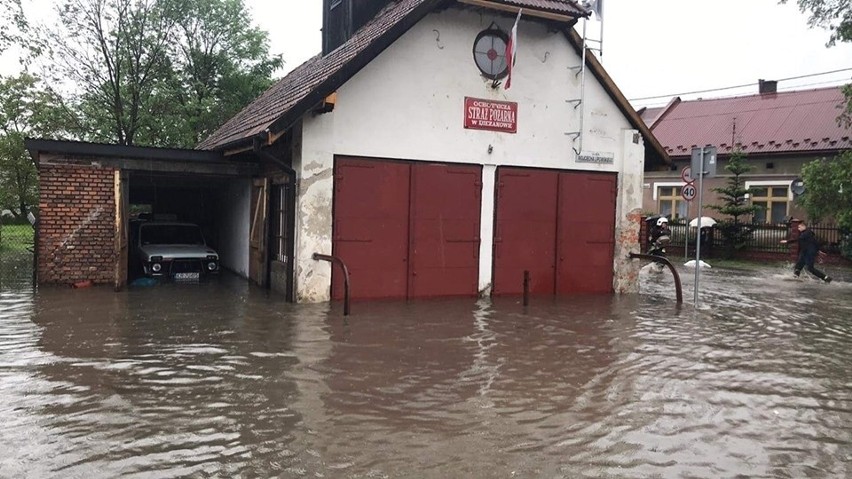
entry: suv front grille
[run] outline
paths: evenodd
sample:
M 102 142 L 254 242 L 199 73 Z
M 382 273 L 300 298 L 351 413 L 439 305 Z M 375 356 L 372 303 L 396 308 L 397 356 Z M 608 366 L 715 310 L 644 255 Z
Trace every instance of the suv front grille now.
M 172 276 L 177 273 L 202 273 L 202 264 L 200 260 L 196 259 L 176 259 L 172 261 L 171 272 Z

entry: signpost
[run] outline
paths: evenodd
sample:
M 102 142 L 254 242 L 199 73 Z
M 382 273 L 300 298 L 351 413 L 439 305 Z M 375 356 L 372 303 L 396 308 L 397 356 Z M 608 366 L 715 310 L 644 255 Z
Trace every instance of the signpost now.
M 698 202 L 697 225 L 695 263 L 694 307 L 698 306 L 700 270 L 700 247 L 702 210 L 703 192 L 703 181 L 704 177 L 714 177 L 716 173 L 716 163 L 717 149 L 713 146 L 708 146 L 704 147 L 693 147 L 691 154 L 691 171 L 694 171 L 699 182 L 698 189 Z
M 690 202 L 694 199 L 696 192 L 694 185 L 694 179 L 691 174 L 691 166 L 687 165 L 681 171 L 681 179 L 686 183 L 682 188 L 682 192 L 681 194 L 685 201 Z M 684 261 L 686 261 L 688 256 L 688 235 L 689 229 L 688 224 L 685 225 L 684 244 Z M 688 208 L 687 206 L 687 220 L 688 218 Z

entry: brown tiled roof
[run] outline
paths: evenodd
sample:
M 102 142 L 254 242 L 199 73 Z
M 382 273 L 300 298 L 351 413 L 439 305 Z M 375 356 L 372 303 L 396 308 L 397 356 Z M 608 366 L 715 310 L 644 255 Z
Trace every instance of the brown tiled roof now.
M 728 98 L 672 102 L 652 127 L 652 131 L 672 157 L 689 157 L 693 146 L 716 145 L 720 153 L 729 153 L 733 150 L 732 135 L 736 124 L 736 141 L 742 151 L 749 154 L 819 152 L 852 148 L 852 131 L 843 127 L 836 122 L 845 100 L 841 87 L 815 89 L 753 95 Z
M 198 145 L 198 149 L 222 149 L 248 139 L 279 123 L 281 128 L 286 128 L 293 122 L 341 85 L 409 27 L 406 23 L 415 23 L 436 6 L 448 0 L 395 0 L 380 12 L 345 43 L 324 57 L 315 56 L 292 71 Z M 589 13 L 575 2 L 568 0 L 489 0 L 498 3 L 553 12 L 565 15 L 584 16 Z M 388 43 L 377 50 L 372 57 L 366 54 L 367 48 L 380 43 Z
M 577 17 L 578 16 L 587 16 L 589 12 L 583 8 L 576 2 L 568 0 L 502 0 L 497 3 L 503 3 L 524 8 L 528 8 Z

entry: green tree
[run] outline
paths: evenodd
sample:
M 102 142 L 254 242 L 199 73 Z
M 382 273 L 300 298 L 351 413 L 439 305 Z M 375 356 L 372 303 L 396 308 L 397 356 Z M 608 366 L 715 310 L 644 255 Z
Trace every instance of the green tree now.
M 812 27 L 824 28 L 829 31 L 828 47 L 834 46 L 839 42 L 843 43 L 852 42 L 852 1 L 848 0 L 795 0 L 801 12 L 810 14 L 808 24 Z M 846 84 L 843 89 L 846 99 L 846 104 L 838 120 L 845 124 L 847 128 L 852 127 L 852 84 Z M 780 0 L 781 4 L 786 4 L 789 0 Z
M 24 136 L 54 136 L 65 121 L 58 115 L 62 112 L 56 108 L 57 99 L 53 93 L 43 87 L 39 79 L 26 72 L 16 77 L 0 78 L 0 209 L 8 209 L 17 217 L 24 217 L 33 205 L 37 204 L 37 174 L 35 166 L 24 145 Z
M 732 176 L 728 179 L 726 187 L 712 188 L 714 192 L 718 193 L 722 203 L 721 205 L 709 205 L 710 208 L 730 217 L 718 223 L 716 228 L 720 230 L 725 244 L 725 248 L 729 255 L 745 247 L 751 236 L 751 231 L 741 218 L 753 215 L 760 208 L 749 204 L 746 195 L 750 193 L 750 189 L 746 188 L 743 176 L 754 168 L 746 162 L 746 154 L 739 150 L 735 150 L 732 154 L 725 168 Z
M 804 13 L 811 13 L 807 23 L 812 27 L 826 28 L 830 33 L 830 37 L 828 42 L 828 46 L 832 46 L 839 42 L 847 42 L 852 41 L 852 3 L 848 0 L 797 0 L 798 8 Z M 780 0 L 780 3 L 785 4 L 789 0 Z
M 45 33 L 44 49 L 50 48 L 57 81 L 70 80 L 68 104 L 75 104 L 84 120 L 85 139 L 129 145 L 192 147 L 270 86 L 272 73 L 281 65 L 281 58 L 269 54 L 267 33 L 244 21 L 248 16 L 243 0 L 63 0 L 59 14 L 59 24 Z
M 243 21 L 234 21 L 247 16 L 244 0 L 183 0 L 175 10 L 177 15 L 171 60 L 176 72 L 173 105 L 180 106 L 171 119 L 175 131 L 182 131 L 182 136 L 170 143 L 186 146 L 194 146 L 272 85 L 272 74 L 283 64 L 279 55 L 270 56 L 267 33 Z
M 0 22 L 3 26 L 0 30 L 0 55 L 11 45 L 19 43 L 23 40 L 23 35 L 27 30 L 28 25 L 19 0 L 0 0 Z
M 802 175 L 806 188 L 805 193 L 798 198 L 799 203 L 814 221 L 819 221 L 827 219 L 834 219 L 839 227 L 847 232 L 847 236 L 844 246 L 844 254 L 848 257 L 852 257 L 852 151 L 846 151 L 834 158 L 815 160 L 803 166 Z

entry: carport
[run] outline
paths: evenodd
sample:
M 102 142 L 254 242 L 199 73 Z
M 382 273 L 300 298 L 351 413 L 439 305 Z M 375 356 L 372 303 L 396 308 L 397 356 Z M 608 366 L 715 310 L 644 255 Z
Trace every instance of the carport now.
M 249 275 L 249 226 L 253 177 L 257 176 L 259 169 L 257 161 L 228 161 L 218 152 L 126 146 L 51 140 L 27 140 L 26 145 L 36 163 L 40 177 L 39 221 L 37 231 L 37 274 L 39 284 L 61 283 L 66 284 L 88 280 L 98 284 L 113 284 L 118 290 L 127 284 L 129 268 L 129 223 L 139 215 L 195 223 L 200 226 L 209 245 L 218 251 L 224 268 L 244 277 Z

